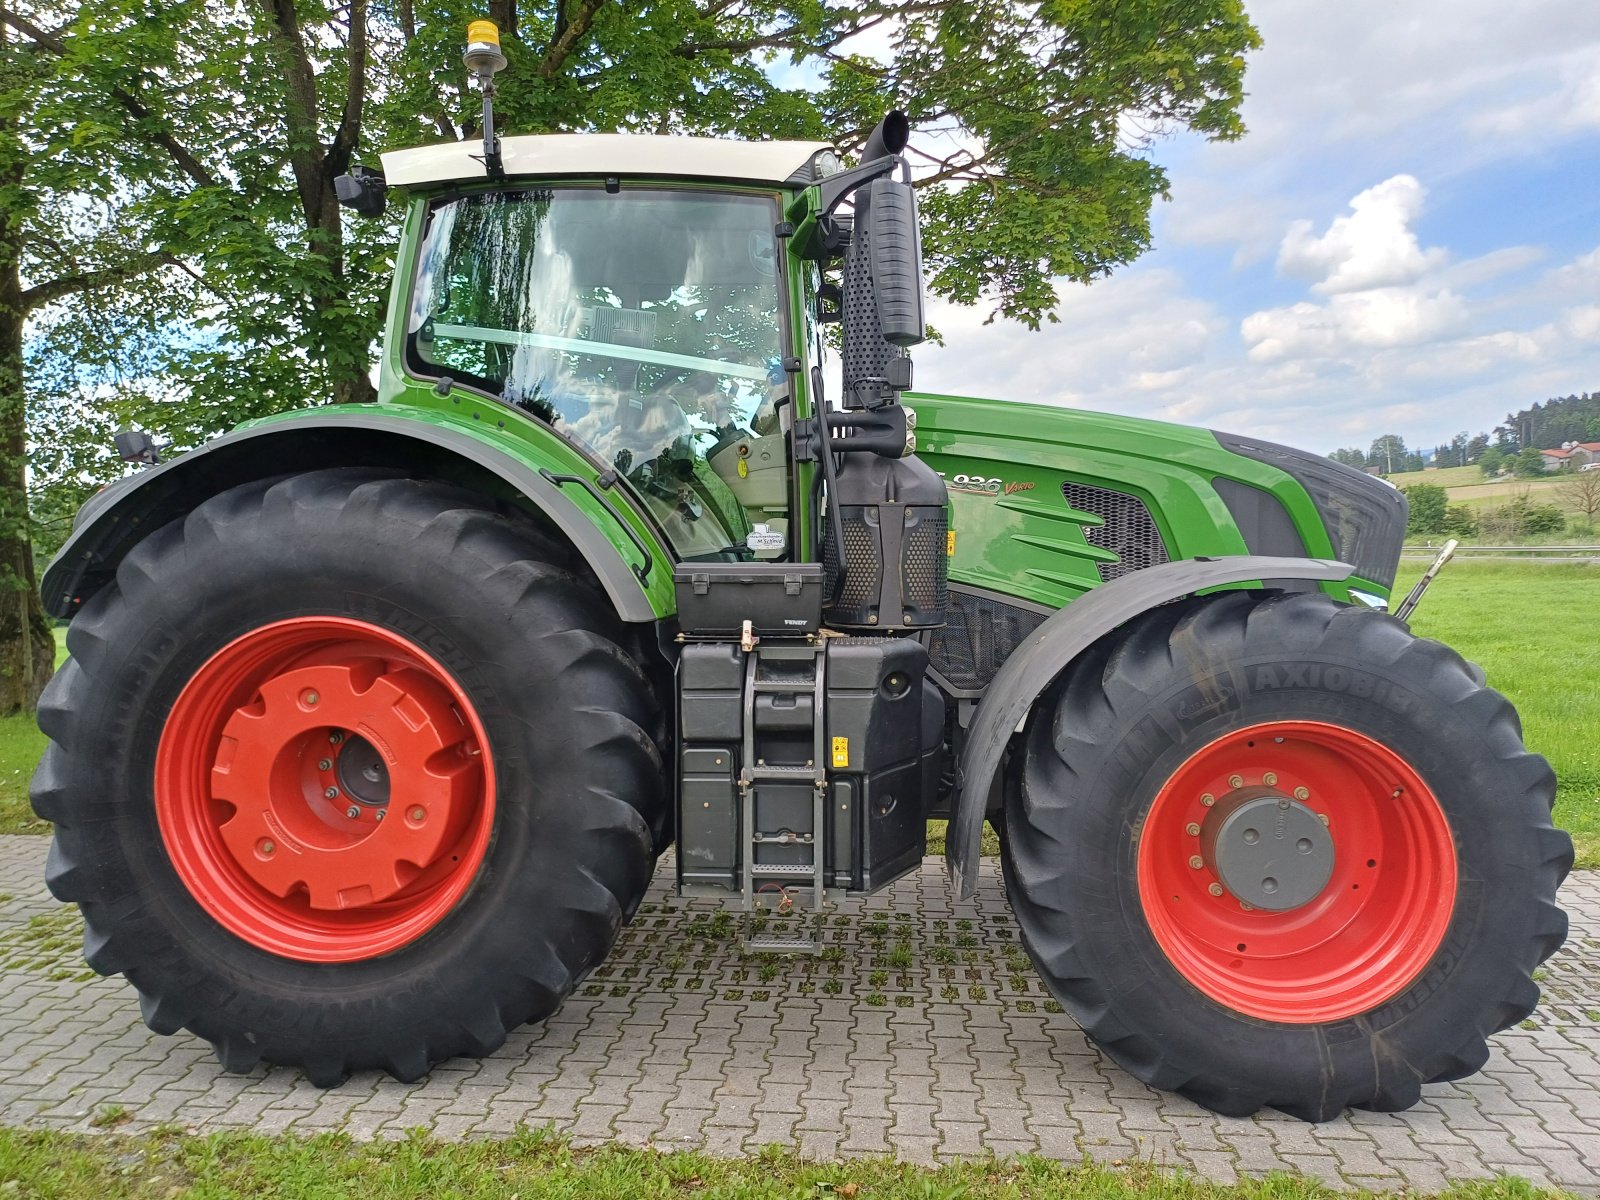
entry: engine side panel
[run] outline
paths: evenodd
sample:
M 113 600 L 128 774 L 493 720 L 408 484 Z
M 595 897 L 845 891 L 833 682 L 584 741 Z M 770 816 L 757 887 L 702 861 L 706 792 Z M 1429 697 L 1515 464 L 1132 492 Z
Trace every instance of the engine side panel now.
M 918 455 L 943 474 L 951 496 L 951 583 L 986 589 L 1052 609 L 1066 605 L 1102 583 L 1169 561 L 1250 554 L 1339 557 L 1312 497 L 1295 477 L 1271 464 L 1227 451 L 1208 430 L 1056 407 L 920 394 L 905 397 L 917 413 Z M 1389 580 L 1322 581 L 1329 594 L 1348 601 L 1350 586 L 1385 597 Z

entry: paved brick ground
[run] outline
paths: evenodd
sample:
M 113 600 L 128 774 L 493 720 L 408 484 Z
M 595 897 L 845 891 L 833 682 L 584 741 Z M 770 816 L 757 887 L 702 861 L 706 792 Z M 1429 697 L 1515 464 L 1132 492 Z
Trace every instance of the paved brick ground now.
M 714 906 L 671 896 L 669 862 L 612 960 L 544 1027 L 520 1030 L 489 1060 L 447 1063 L 416 1086 L 365 1073 L 337 1090 L 317 1091 L 286 1070 L 224 1075 L 198 1038 L 157 1038 L 142 1025 L 131 988 L 87 973 L 79 958 L 77 912 L 55 905 L 42 885 L 45 839 L 0 836 L 0 1123 L 84 1129 L 102 1105 L 123 1104 L 139 1127 L 170 1121 L 197 1129 L 346 1130 L 357 1136 L 394 1136 L 417 1125 L 445 1137 L 504 1133 L 520 1123 L 553 1123 L 580 1142 L 609 1139 L 738 1155 L 777 1142 L 817 1157 L 891 1153 L 918 1161 L 1029 1151 L 1066 1159 L 1155 1160 L 1222 1180 L 1282 1168 L 1350 1186 L 1440 1188 L 1447 1180 L 1505 1173 L 1600 1196 L 1600 874 L 1575 875 L 1563 893 L 1574 935 L 1547 968 L 1546 999 L 1533 1024 L 1497 1036 L 1488 1070 L 1469 1081 L 1427 1088 L 1423 1104 L 1401 1115 L 1354 1112 L 1315 1128 L 1275 1114 L 1229 1120 L 1137 1083 L 1101 1056 L 1054 1006 L 1020 952 L 997 871 L 987 863 L 976 899 L 953 904 L 938 860 L 874 900 L 840 906 L 829 928 L 835 951 L 821 960 L 746 960 Z

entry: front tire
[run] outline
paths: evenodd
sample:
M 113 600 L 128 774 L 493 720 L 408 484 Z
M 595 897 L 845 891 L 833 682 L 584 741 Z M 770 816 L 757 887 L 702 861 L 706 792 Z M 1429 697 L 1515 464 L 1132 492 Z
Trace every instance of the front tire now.
M 1553 901 L 1572 860 L 1571 840 L 1549 822 L 1555 781 L 1546 761 L 1524 749 L 1515 710 L 1455 653 L 1383 615 L 1338 605 L 1322 594 L 1222 594 L 1156 610 L 1077 661 L 1041 704 L 1027 731 L 1018 787 L 1008 790 L 1005 852 L 1007 887 L 1029 951 L 1047 984 L 1090 1036 L 1137 1078 L 1233 1116 L 1269 1105 L 1317 1122 L 1353 1105 L 1398 1111 L 1418 1101 L 1422 1083 L 1470 1075 L 1488 1059 L 1485 1037 L 1526 1017 L 1539 997 L 1532 970 L 1563 942 L 1567 921 Z
M 47 878 L 53 893 L 83 909 L 86 959 L 100 973 L 124 973 L 138 990 L 146 1023 L 163 1034 L 186 1027 L 211 1042 L 230 1071 L 268 1062 L 299 1065 L 319 1085 L 371 1066 L 411 1081 L 445 1057 L 492 1052 L 514 1026 L 546 1017 L 605 955 L 648 884 L 665 795 L 655 701 L 602 599 L 562 567 L 539 533 L 456 488 L 369 472 L 330 470 L 245 485 L 220 495 L 139 543 L 68 628 L 70 658 L 40 703 L 40 725 L 52 740 L 32 782 L 34 809 L 56 825 Z

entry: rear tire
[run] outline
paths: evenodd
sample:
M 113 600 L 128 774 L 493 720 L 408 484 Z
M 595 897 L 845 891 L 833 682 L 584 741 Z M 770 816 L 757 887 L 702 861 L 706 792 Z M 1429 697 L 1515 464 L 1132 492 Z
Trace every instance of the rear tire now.
M 1546 761 L 1523 747 L 1517 714 L 1459 655 L 1382 614 L 1340 606 L 1321 594 L 1269 595 L 1231 592 L 1147 613 L 1080 659 L 1041 702 L 1027 730 L 1018 786 L 1008 790 L 1004 868 L 1024 941 L 1048 986 L 1094 1041 L 1137 1078 L 1232 1116 L 1272 1106 L 1311 1121 L 1329 1120 L 1348 1105 L 1398 1111 L 1418 1101 L 1422 1083 L 1470 1075 L 1487 1061 L 1486 1037 L 1525 1018 L 1539 998 L 1532 971 L 1562 943 L 1567 925 L 1554 896 L 1573 859 L 1570 838 L 1550 824 L 1555 780 Z
M 56 825 L 47 878 L 53 894 L 82 908 L 89 965 L 129 977 L 149 1026 L 166 1035 L 185 1027 L 211 1042 L 226 1069 L 245 1072 L 261 1061 L 301 1066 L 315 1084 L 332 1085 L 357 1068 L 381 1068 L 406 1081 L 451 1055 L 491 1053 L 514 1026 L 547 1017 L 607 952 L 648 885 L 665 799 L 656 702 L 604 600 L 559 566 L 538 533 L 454 487 L 363 471 L 327 470 L 237 487 L 144 539 L 119 566 L 116 581 L 88 601 L 67 631 L 71 657 L 40 701 L 40 725 L 52 740 L 32 782 L 34 809 Z

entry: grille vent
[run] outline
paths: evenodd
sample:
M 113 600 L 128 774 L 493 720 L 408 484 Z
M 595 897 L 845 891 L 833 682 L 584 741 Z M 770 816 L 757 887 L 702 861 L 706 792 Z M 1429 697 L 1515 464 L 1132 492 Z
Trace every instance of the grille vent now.
M 841 524 L 846 557 L 846 574 L 834 608 L 853 611 L 864 610 L 878 601 L 880 588 L 878 542 L 874 529 L 860 518 L 846 517 Z M 824 545 L 825 597 L 833 595 L 839 570 L 834 538 L 831 532 L 825 530 Z
M 1084 537 L 1090 545 L 1116 554 L 1119 560 L 1114 563 L 1098 563 L 1097 568 L 1103 583 L 1134 572 L 1170 561 L 1166 546 L 1148 509 L 1138 498 L 1119 492 L 1069 481 L 1062 484 L 1063 498 L 1072 508 L 1100 517 L 1104 524 L 1084 527 Z
M 903 546 L 903 575 L 906 605 L 933 613 L 941 612 L 946 608 L 949 596 L 947 568 L 947 513 L 941 509 L 930 512 L 924 511 L 919 521 L 908 533 Z
M 929 648 L 931 665 L 955 687 L 965 690 L 979 690 L 987 686 L 1001 666 L 1019 644 L 1045 619 L 1045 615 L 983 596 L 958 590 L 951 592 L 946 626 L 932 630 Z

